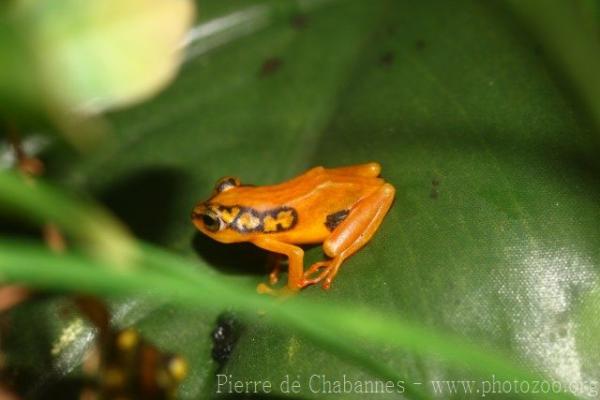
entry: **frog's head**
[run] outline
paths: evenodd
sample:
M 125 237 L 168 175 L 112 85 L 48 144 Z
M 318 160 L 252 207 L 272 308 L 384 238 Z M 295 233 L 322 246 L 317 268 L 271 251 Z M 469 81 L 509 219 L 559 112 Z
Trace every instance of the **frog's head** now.
M 240 207 L 226 207 L 219 203 L 220 194 L 231 190 L 241 185 L 237 178 L 231 177 L 223 177 L 217 181 L 211 197 L 209 200 L 197 204 L 192 212 L 192 221 L 198 230 L 215 240 L 225 243 L 239 242 L 246 240 L 239 232 L 227 228 L 235 219 L 240 212 Z

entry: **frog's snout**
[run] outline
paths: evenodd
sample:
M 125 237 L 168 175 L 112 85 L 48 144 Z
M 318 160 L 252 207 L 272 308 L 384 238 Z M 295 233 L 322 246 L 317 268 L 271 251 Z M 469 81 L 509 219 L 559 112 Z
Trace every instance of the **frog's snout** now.
M 217 211 L 209 205 L 203 203 L 196 206 L 192 212 L 192 220 L 197 229 L 206 234 L 212 236 L 225 228 L 225 224 Z

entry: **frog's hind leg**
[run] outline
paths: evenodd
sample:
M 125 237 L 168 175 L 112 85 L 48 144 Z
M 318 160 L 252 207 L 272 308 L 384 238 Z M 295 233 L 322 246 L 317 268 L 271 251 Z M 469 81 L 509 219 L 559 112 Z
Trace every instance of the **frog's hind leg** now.
M 326 169 L 326 172 L 334 174 L 351 176 L 372 177 L 378 177 L 381 172 L 381 167 L 379 163 L 375 162 L 368 163 L 350 166 L 336 168 Z
M 334 229 L 331 235 L 323 244 L 323 250 L 330 259 L 315 263 L 304 273 L 305 285 L 317 283 L 323 280 L 323 288 L 328 289 L 343 262 L 367 243 L 372 237 L 382 222 L 394 199 L 395 191 L 393 186 L 386 183 L 374 193 L 358 202 L 347 217 Z M 321 271 L 316 277 L 313 275 Z

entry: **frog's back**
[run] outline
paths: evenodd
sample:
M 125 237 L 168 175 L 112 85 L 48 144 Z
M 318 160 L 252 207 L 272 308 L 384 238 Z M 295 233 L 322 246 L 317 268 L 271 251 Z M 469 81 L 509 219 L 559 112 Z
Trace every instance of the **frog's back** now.
M 326 169 L 322 167 L 316 167 L 286 182 L 273 185 L 259 186 L 243 185 L 217 195 L 210 200 L 226 206 L 240 205 L 262 211 L 283 206 L 292 207 L 298 210 L 311 209 L 318 205 L 327 205 L 334 209 L 351 207 L 354 203 L 385 183 L 381 178 L 337 174 L 335 169 Z
M 318 243 L 323 241 L 331 232 L 348 214 L 350 210 L 358 201 L 372 193 L 384 183 L 382 179 L 371 176 L 363 176 L 351 175 L 344 171 L 332 170 L 316 167 L 297 177 L 279 184 L 267 186 L 240 186 L 217 195 L 209 201 L 228 207 L 238 207 L 248 213 L 259 216 L 261 231 L 254 230 L 252 234 L 262 234 L 267 233 L 278 240 L 291 243 Z

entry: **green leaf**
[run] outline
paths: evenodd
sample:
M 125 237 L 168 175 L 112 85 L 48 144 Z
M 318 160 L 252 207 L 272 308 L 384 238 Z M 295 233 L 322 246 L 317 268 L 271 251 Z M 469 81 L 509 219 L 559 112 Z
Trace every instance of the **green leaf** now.
M 597 50 L 600 46 L 600 26 L 598 25 L 600 13 L 600 4 L 596 1 L 576 1 L 560 0 L 555 2 L 552 7 L 546 7 L 543 1 L 535 0 L 519 1 L 507 0 L 516 14 L 526 22 L 529 29 L 535 33 L 551 58 L 569 78 L 570 84 L 598 130 L 600 126 L 600 78 L 596 72 L 600 67 L 600 54 Z
M 411 389 L 405 389 L 405 382 L 397 372 L 371 360 L 369 356 L 365 356 L 362 342 L 370 346 L 389 346 L 388 353 L 396 353 L 398 348 L 404 348 L 422 355 L 435 355 L 452 364 L 470 364 L 472 370 L 497 374 L 499 378 L 525 380 L 540 379 L 539 375 L 519 366 L 500 352 L 482 349 L 450 336 L 444 337 L 413 323 L 396 318 L 390 318 L 368 309 L 347 310 L 339 306 L 315 303 L 301 298 L 289 298 L 284 303 L 270 297 L 258 295 L 231 280 L 209 272 L 194 271 L 194 265 L 146 245 L 138 267 L 123 270 L 102 262 L 92 261 L 74 254 L 56 254 L 42 246 L 3 240 L 0 244 L 0 269 L 4 283 L 25 283 L 36 288 L 88 293 L 104 296 L 136 294 L 149 303 L 165 301 L 182 307 L 182 314 L 196 305 L 208 309 L 230 305 L 251 316 L 251 321 L 255 321 L 258 312 L 277 328 L 288 327 L 348 359 L 355 361 L 393 384 L 394 393 L 416 393 Z M 51 352 L 61 354 L 66 347 L 63 342 L 67 331 L 71 331 L 70 337 L 83 334 L 80 320 L 76 319 L 77 324 L 70 324 Z M 559 394 L 556 398 L 571 398 Z
M 176 82 L 160 96 L 144 105 L 110 116 L 120 143 L 54 175 L 59 181 L 94 194 L 122 218 L 139 237 L 170 248 L 241 285 L 251 286 L 267 279 L 260 253 L 243 246 L 216 244 L 196 233 L 188 218 L 194 203 L 208 196 L 217 177 L 237 174 L 246 183 L 267 184 L 287 179 L 314 165 L 337 166 L 375 160 L 383 164 L 383 177 L 397 188 L 396 202 L 372 242 L 344 264 L 329 293 L 313 286 L 298 296 L 327 306 L 340 305 L 349 313 L 366 306 L 392 318 L 407 319 L 473 343 L 485 342 L 490 351 L 508 352 L 583 396 L 596 396 L 600 374 L 595 353 L 598 331 L 590 319 L 598 304 L 586 301 L 588 292 L 598 288 L 600 221 L 597 132 L 569 91 L 564 77 L 540 50 L 536 39 L 499 3 L 462 0 L 458 2 L 302 2 L 303 8 L 292 2 L 206 2 L 196 32 L 205 32 L 190 44 L 190 56 Z M 434 398 L 431 380 L 457 380 L 494 381 L 502 373 L 478 369 L 478 363 L 457 346 L 455 355 L 480 372 L 454 367 L 408 347 L 402 355 L 379 345 L 357 354 L 348 351 L 347 333 L 319 313 L 303 321 L 313 330 L 318 322 L 340 339 L 320 344 L 337 353 L 337 357 L 299 333 L 299 320 L 285 328 L 253 319 L 246 327 L 223 372 L 237 379 L 272 380 L 276 392 L 286 373 L 302 382 L 301 398 L 320 398 L 308 385 L 311 375 L 325 375 L 328 379 L 377 380 L 375 368 L 394 371 L 413 387 Z M 207 357 L 211 345 L 208 333 L 217 313 L 197 311 L 198 337 L 183 335 L 179 311 L 146 309 L 139 315 L 148 337 L 190 353 L 197 367 L 181 390 L 183 399 L 216 394 L 215 364 Z M 322 257 L 318 247 L 309 252 L 307 264 Z M 436 395 L 451 398 L 466 398 L 461 391 Z M 378 328 L 352 320 L 356 329 Z M 342 398 L 364 398 L 364 394 L 350 393 Z M 421 397 L 421 392 L 408 391 L 407 397 Z M 47 163 L 63 156 L 57 151 Z M 128 306 L 116 304 L 115 314 Z
M 473 346 L 455 337 L 445 337 L 416 323 L 387 317 L 369 309 L 348 310 L 344 307 L 311 302 L 298 297 L 279 300 L 257 294 L 253 290 L 211 271 L 198 269 L 196 265 L 145 244 L 139 244 L 140 250 L 135 258 L 129 256 L 126 269 L 103 255 L 95 255 L 94 259 L 82 257 L 72 250 L 66 254 L 58 254 L 44 246 L 2 239 L 0 243 L 0 270 L 3 284 L 22 284 L 32 288 L 93 294 L 105 297 L 138 295 L 138 300 L 151 305 L 165 303 L 182 306 L 178 314 L 185 316 L 197 305 L 208 311 L 230 307 L 249 315 L 249 320 L 256 323 L 256 315 L 268 316 L 268 323 L 289 328 L 339 355 L 388 380 L 379 382 L 393 393 L 408 393 L 412 396 L 423 396 L 419 389 L 405 388 L 406 382 L 400 374 L 364 353 L 363 342 L 371 346 L 387 346 L 392 353 L 401 347 L 417 354 L 438 356 L 451 364 L 470 365 L 473 371 L 492 372 L 502 378 L 537 380 L 539 375 L 517 365 L 504 354 Z M 68 302 L 47 301 L 47 307 L 24 306 L 15 313 L 18 321 L 34 315 L 45 324 L 44 334 L 27 337 L 8 335 L 8 349 L 12 351 L 12 368 L 28 366 L 28 372 L 43 382 L 49 378 L 44 376 L 45 363 L 54 364 L 59 373 L 68 373 L 74 369 L 93 334 L 90 326 L 86 327 L 79 316 L 71 319 L 61 331 L 62 318 L 48 319 L 47 313 L 58 314 L 68 306 Z M 81 210 L 85 207 L 91 215 L 100 214 L 94 207 L 72 199 L 41 182 L 34 185 L 4 172 L 0 177 L 0 203 L 15 208 L 11 193 L 28 199 L 20 207 L 40 223 L 50 220 L 58 221 L 70 233 L 70 226 L 86 225 L 88 217 Z M 179 330 L 179 348 L 157 334 L 154 341 L 185 353 L 195 369 L 202 369 L 194 355 L 204 354 L 194 349 L 180 347 L 186 343 Z M 179 327 L 177 318 L 164 319 L 161 311 L 153 319 L 164 333 L 161 322 L 170 321 L 169 328 Z M 41 353 L 46 355 L 42 363 L 32 362 L 30 350 L 35 347 L 42 348 Z M 26 395 L 31 398 L 39 396 L 40 386 L 48 390 L 48 382 L 33 387 Z M 111 321 L 119 325 L 127 323 L 122 316 Z M 137 321 L 143 334 L 148 330 L 147 324 Z M 97 226 L 110 233 L 111 224 Z M 190 325 L 186 323 L 184 332 L 189 333 Z M 80 230 L 80 235 L 85 237 L 88 231 Z M 189 389 L 182 395 L 190 397 Z M 97 242 L 104 244 L 100 236 Z M 48 346 L 52 357 L 48 357 Z

